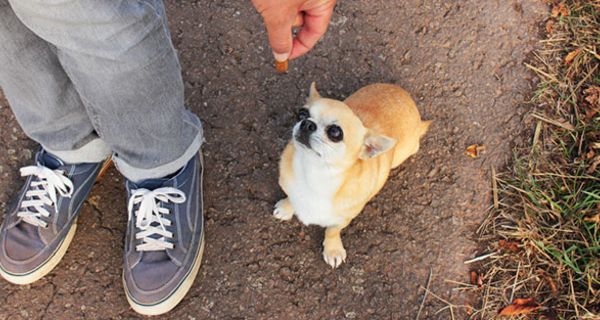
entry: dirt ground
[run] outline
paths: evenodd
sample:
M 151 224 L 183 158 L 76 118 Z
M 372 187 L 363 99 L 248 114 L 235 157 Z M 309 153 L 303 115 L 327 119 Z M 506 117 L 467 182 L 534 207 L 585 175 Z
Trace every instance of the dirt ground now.
M 458 305 L 472 303 L 446 280 L 467 282 L 468 267 L 462 262 L 478 254 L 473 232 L 490 204 L 489 183 L 490 167 L 502 168 L 511 159 L 511 148 L 522 143 L 528 128 L 523 125 L 524 108 L 520 105 L 532 91 L 532 76 L 522 64 L 537 39 L 538 24 L 546 7 L 538 0 L 509 1 L 375 0 L 339 1 L 328 34 L 308 56 L 291 62 L 288 75 L 276 75 L 270 64 L 271 58 L 261 20 L 247 0 L 215 1 L 169 1 L 168 8 L 174 44 L 179 51 L 186 87 L 187 105 L 204 120 L 207 141 L 205 145 L 206 173 L 205 188 L 206 248 L 202 270 L 187 298 L 165 319 L 414 319 L 421 303 L 430 268 L 433 273 L 431 292 Z M 312 80 L 316 81 L 323 95 L 342 99 L 369 82 L 391 82 L 401 85 L 413 94 L 424 118 L 435 120 L 418 154 L 394 171 L 385 187 L 343 234 L 349 260 L 334 271 L 321 258 L 322 229 L 302 226 L 296 219 L 285 224 L 271 217 L 272 205 L 283 195 L 277 185 L 277 159 L 290 135 L 296 109 L 302 105 Z M 127 305 L 121 282 L 122 247 L 127 213 L 123 178 L 114 169 L 95 187 L 80 216 L 78 233 L 64 259 L 50 275 L 31 286 L 17 287 L 0 280 L 0 319 L 117 319 L 138 317 Z M 5 102 L 1 102 L 0 116 L 5 119 L 0 127 L 0 192 L 1 210 L 20 184 L 18 167 L 29 164 L 36 145 L 23 135 Z M 430 295 L 424 304 L 421 319 L 450 319 L 446 305 Z M 466 145 L 484 143 L 488 151 L 478 160 L 463 156 Z M 466 317 L 459 309 L 457 319 Z

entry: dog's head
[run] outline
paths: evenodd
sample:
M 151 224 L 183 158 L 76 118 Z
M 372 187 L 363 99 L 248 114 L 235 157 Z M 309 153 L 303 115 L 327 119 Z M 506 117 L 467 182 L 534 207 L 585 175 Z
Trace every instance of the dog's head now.
M 394 146 L 396 142 L 394 139 L 376 133 L 365 127 L 362 122 L 348 106 L 340 101 L 321 97 L 313 83 L 311 87 L 309 97 L 306 104 L 299 110 L 297 122 L 293 130 L 293 139 L 299 153 L 305 152 L 321 159 L 330 164 L 350 164 L 360 159 L 367 159 L 375 157 L 385 152 Z

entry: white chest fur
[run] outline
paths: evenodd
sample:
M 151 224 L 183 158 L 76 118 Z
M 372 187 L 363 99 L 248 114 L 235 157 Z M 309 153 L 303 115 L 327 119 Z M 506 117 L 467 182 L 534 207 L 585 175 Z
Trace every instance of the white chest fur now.
M 313 155 L 301 152 L 296 154 L 293 160 L 294 181 L 287 190 L 288 196 L 294 208 L 297 218 L 303 223 L 307 225 L 313 224 L 325 227 L 339 225 L 343 223 L 343 218 L 334 215 L 333 204 L 333 198 L 340 185 L 341 180 L 338 172 L 324 164 L 317 158 Z

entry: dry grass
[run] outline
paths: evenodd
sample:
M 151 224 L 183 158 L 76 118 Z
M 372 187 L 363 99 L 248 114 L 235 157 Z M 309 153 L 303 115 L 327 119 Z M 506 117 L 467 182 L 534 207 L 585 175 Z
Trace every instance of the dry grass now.
M 478 262 L 483 284 L 477 291 L 481 294 L 481 304 L 474 309 L 471 319 L 492 319 L 498 317 L 498 310 L 508 305 L 517 298 L 534 298 L 542 308 L 526 315 L 515 316 L 516 319 L 600 319 L 600 0 L 595 0 L 549 1 L 552 12 L 545 23 L 546 37 L 527 66 L 539 76 L 540 82 L 532 100 L 532 122 L 535 129 L 531 145 L 525 150 L 517 150 L 511 171 L 493 176 L 494 206 L 478 231 L 483 243 L 487 243 L 487 252 L 497 254 Z M 498 244 L 501 239 L 509 242 Z

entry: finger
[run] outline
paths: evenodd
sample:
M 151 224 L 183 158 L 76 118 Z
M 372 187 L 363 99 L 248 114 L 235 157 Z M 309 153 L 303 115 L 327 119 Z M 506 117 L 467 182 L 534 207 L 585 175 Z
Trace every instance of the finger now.
M 289 58 L 292 59 L 296 58 L 311 50 L 318 41 L 324 34 L 326 31 L 333 12 L 333 8 L 327 8 L 314 12 L 306 11 L 304 17 L 304 24 L 294 40 L 291 53 Z
M 300 13 L 298 13 L 293 24 L 293 27 L 301 27 L 304 23 L 304 15 L 301 11 Z
M 265 19 L 266 28 L 268 33 L 269 42 L 275 57 L 279 61 L 284 61 L 288 59 L 290 54 L 292 50 L 292 23 L 294 22 L 294 18 L 290 17 L 289 19 L 284 19 L 270 20 Z

